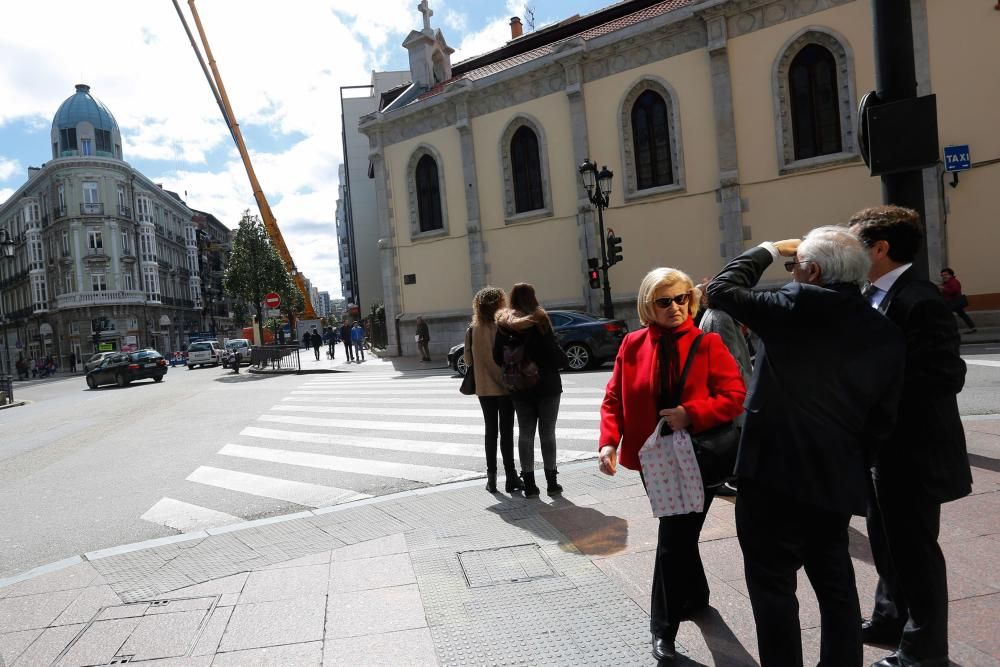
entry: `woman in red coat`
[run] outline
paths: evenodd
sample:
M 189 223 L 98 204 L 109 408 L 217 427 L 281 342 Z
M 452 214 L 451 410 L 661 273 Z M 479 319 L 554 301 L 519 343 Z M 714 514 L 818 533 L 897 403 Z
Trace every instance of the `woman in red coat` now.
M 606 474 L 614 475 L 618 458 L 625 467 L 642 472 L 638 452 L 663 415 L 670 429 L 685 429 L 694 434 L 731 421 L 742 412 L 745 388 L 738 366 L 718 334 L 704 334 L 681 392 L 681 403 L 676 405 L 677 383 L 693 341 L 701 332 L 691 319 L 697 312 L 700 297 L 689 276 L 673 268 L 658 268 L 646 275 L 639 288 L 638 315 L 644 327 L 627 335 L 620 348 L 601 408 L 600 447 L 600 470 Z M 653 637 L 653 656 L 663 664 L 674 659 L 674 642 L 679 624 L 708 606 L 709 590 L 698 548 L 698 538 L 715 490 L 706 487 L 704 511 L 660 518 L 651 596 L 651 630 Z

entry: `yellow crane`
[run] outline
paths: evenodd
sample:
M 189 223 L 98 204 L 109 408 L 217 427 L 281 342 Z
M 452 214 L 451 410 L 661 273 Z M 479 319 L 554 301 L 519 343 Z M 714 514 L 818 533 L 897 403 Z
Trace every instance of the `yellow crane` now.
M 316 315 L 302 275 L 298 272 L 286 245 L 273 213 L 257 179 L 244 141 L 230 103 L 220 74 L 195 5 L 195 0 L 187 0 L 208 61 L 207 66 L 177 0 L 172 1 L 214 95 L 241 156 L 265 227 L 272 241 L 303 297 L 305 306 L 303 316 L 307 319 L 315 319 Z

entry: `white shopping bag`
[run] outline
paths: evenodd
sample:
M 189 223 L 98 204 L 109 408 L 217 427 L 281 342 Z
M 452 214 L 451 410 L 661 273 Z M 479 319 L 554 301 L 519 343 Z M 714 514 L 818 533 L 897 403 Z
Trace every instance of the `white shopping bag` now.
M 704 488 L 700 471 L 689 433 L 683 429 L 664 436 L 659 435 L 666 418 L 661 418 L 655 430 L 647 439 L 639 453 L 643 477 L 653 513 L 655 517 L 669 516 L 704 511 Z

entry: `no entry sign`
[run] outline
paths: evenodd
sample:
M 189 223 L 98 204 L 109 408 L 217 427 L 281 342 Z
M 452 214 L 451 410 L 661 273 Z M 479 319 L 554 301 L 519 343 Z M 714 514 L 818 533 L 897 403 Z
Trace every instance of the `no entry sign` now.
M 272 292 L 265 295 L 264 300 L 266 306 L 270 308 L 278 308 L 281 303 L 280 295 L 274 292 Z

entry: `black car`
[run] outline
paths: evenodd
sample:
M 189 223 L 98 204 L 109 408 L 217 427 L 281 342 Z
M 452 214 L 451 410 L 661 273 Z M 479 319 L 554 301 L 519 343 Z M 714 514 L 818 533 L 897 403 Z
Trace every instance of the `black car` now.
M 597 367 L 616 356 L 622 340 L 628 332 L 627 323 L 622 320 L 612 320 L 575 311 L 554 311 L 547 311 L 553 325 L 556 337 L 566 354 L 569 370 L 578 371 L 591 367 Z M 464 342 L 451 348 L 448 355 L 449 366 L 463 376 L 467 370 L 464 361 Z
M 86 378 L 87 385 L 92 389 L 97 389 L 100 385 L 113 384 L 123 387 L 136 380 L 147 379 L 152 379 L 156 382 L 162 381 L 168 369 L 168 364 L 158 351 L 150 349 L 127 353 L 116 353 L 107 357 L 87 373 Z

